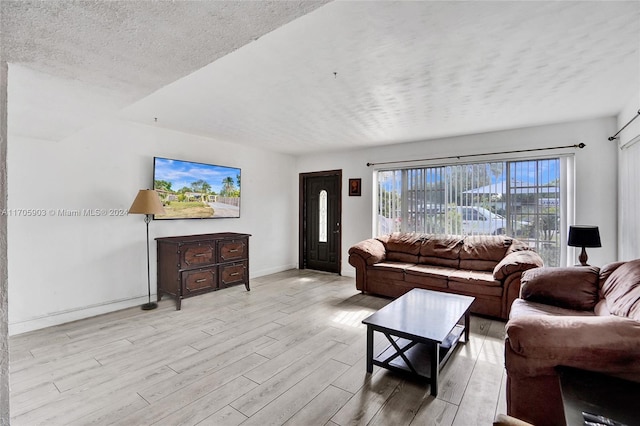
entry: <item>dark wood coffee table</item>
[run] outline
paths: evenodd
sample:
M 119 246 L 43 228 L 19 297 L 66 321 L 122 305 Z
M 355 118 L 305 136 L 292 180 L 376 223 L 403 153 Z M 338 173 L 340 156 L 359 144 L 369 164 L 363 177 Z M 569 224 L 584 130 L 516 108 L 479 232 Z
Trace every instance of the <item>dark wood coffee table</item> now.
M 567 425 L 581 425 L 586 424 L 583 412 L 602 416 L 626 425 L 640 425 L 640 411 L 637 406 L 640 401 L 640 383 L 626 380 L 601 373 L 583 370 L 575 368 L 561 366 L 556 368 L 559 374 L 561 391 Z
M 475 298 L 471 297 L 421 289 L 413 289 L 362 321 L 367 327 L 367 372 L 371 373 L 374 364 L 395 371 L 407 372 L 428 380 L 431 385 L 431 394 L 436 396 L 438 392 L 438 378 L 439 370 L 446 362 L 464 333 L 464 342 L 469 341 L 470 314 L 469 309 Z M 391 344 L 375 358 L 373 355 L 373 344 L 374 331 L 383 333 Z

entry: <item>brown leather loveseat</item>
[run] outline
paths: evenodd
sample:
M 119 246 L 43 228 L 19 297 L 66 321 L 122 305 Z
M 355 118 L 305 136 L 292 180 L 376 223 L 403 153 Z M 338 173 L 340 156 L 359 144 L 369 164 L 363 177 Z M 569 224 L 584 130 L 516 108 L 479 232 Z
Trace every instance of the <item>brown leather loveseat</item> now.
M 459 236 L 407 233 L 394 233 L 389 235 L 365 240 L 349 248 L 349 263 L 356 268 L 356 288 L 363 292 L 392 297 L 398 297 L 414 288 L 420 288 L 467 295 L 477 297 L 471 308 L 472 312 L 505 319 L 508 318 L 511 303 L 519 296 L 521 272 L 525 270 L 543 265 L 542 259 L 523 242 L 506 236 Z
M 514 301 L 506 327 L 505 362 L 507 373 L 507 414 L 537 425 L 566 425 L 558 375 L 555 367 L 564 366 L 614 375 L 640 382 L 640 260 L 613 263 L 602 267 L 536 268 L 522 273 L 521 298 Z

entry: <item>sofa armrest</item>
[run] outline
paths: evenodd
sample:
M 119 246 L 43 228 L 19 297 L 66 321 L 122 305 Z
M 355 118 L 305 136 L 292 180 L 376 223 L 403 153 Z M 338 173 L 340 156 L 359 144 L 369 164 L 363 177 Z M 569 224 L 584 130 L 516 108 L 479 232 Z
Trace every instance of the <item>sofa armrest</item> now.
M 386 257 L 386 250 L 384 245 L 381 241 L 372 238 L 360 242 L 351 247 L 348 252 L 350 256 L 349 257 L 351 260 L 351 256 L 359 256 L 368 265 L 372 265 L 384 261 Z M 356 265 L 350 260 L 350 264 L 355 267 Z
M 509 254 L 502 259 L 494 269 L 493 274 L 495 279 L 502 281 L 508 276 L 515 273 L 521 273 L 524 271 L 534 268 L 543 266 L 543 260 L 535 251 L 529 250 L 523 250 L 521 251 L 516 251 Z
M 521 278 L 520 297 L 528 301 L 561 307 L 576 310 L 593 310 L 598 301 L 599 268 L 595 267 L 547 267 L 527 270 L 523 273 Z
M 615 373 L 640 373 L 640 323 L 631 319 L 613 316 L 580 317 L 576 316 L 535 316 L 531 315 L 510 319 L 506 325 L 507 341 L 510 351 L 517 355 L 519 359 L 506 359 L 508 369 L 510 374 L 529 376 L 544 374 L 553 374 L 550 369 L 562 365 L 596 371 Z

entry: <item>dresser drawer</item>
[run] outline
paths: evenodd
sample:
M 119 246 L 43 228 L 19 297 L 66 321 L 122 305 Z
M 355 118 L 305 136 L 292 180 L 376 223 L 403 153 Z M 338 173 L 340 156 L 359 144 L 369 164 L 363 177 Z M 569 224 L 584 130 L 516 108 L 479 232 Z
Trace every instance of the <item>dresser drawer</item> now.
M 181 254 L 181 267 L 182 269 L 215 263 L 215 252 L 214 245 L 210 243 L 198 243 L 196 244 L 188 244 L 184 245 L 180 248 Z
M 209 291 L 217 289 L 217 285 L 216 266 L 209 268 L 204 268 L 185 271 L 181 272 L 182 292 L 182 296 L 187 297 L 193 294 Z
M 247 261 L 243 261 L 224 265 L 220 265 L 220 287 L 226 287 L 232 285 L 243 283 L 246 283 L 248 279 L 248 265 Z
M 226 241 L 218 241 L 218 262 L 227 262 L 249 258 L 248 257 L 246 240 L 228 240 Z

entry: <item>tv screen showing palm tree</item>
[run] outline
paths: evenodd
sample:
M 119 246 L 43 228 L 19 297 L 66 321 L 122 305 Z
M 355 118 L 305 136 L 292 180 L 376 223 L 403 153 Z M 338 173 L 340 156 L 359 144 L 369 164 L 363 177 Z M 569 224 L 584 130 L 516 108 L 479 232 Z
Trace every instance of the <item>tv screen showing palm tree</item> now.
M 241 169 L 237 168 L 158 157 L 154 157 L 154 188 L 158 193 L 163 204 L 166 214 L 162 215 L 154 215 L 154 219 L 194 219 L 217 218 L 240 218 L 240 197 Z

